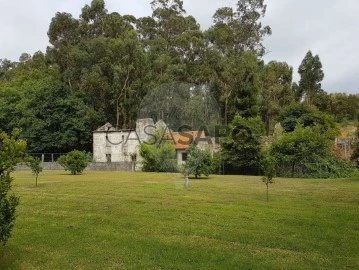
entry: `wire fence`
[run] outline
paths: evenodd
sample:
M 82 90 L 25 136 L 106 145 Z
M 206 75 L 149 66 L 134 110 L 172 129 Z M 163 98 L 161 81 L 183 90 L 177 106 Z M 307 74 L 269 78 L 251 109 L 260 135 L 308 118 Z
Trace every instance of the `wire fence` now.
M 58 158 L 65 153 L 28 153 L 28 155 L 34 158 L 38 158 L 39 159 L 43 162 L 48 163 L 52 162 L 57 162 Z

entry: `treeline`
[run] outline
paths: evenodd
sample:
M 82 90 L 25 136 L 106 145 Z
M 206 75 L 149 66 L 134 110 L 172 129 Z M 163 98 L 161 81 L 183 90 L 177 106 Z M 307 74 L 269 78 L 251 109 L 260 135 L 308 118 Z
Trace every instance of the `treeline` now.
M 67 152 L 74 149 L 92 150 L 92 130 L 109 121 L 121 128 L 134 128 L 141 101 L 149 93 L 163 84 L 175 82 L 195 84 L 207 89 L 219 104 L 223 123 L 227 125 L 237 117 L 247 119 L 259 116 L 265 125 L 265 134 L 272 134 L 283 108 L 295 102 L 305 102 L 316 106 L 322 111 L 335 115 L 338 121 L 357 119 L 359 114 L 359 95 L 328 94 L 320 88 L 324 75 L 319 57 L 309 51 L 298 70 L 302 78 L 298 84 L 292 82 L 293 68 L 284 62 L 272 62 L 265 64 L 262 58 L 267 51 L 262 42 L 264 37 L 271 35 L 271 27 L 262 25 L 261 20 L 266 14 L 266 6 L 263 0 L 239 0 L 235 8 L 225 7 L 218 9 L 213 16 L 213 22 L 209 29 L 202 30 L 194 17 L 187 14 L 181 0 L 152 0 L 152 16 L 140 18 L 107 11 L 103 0 L 94 0 L 84 7 L 79 18 L 74 18 L 70 13 L 57 13 L 51 22 L 48 32 L 50 45 L 45 52 L 38 52 L 33 55 L 22 54 L 17 63 L 4 59 L 0 61 L 0 130 L 6 131 L 21 128 L 23 137 L 27 140 L 30 152 Z

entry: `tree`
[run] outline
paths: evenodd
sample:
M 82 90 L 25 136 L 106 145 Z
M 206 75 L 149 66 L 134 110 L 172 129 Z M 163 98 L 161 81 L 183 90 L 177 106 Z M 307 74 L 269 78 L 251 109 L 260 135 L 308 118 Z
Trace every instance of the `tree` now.
M 261 137 L 264 133 L 263 123 L 259 117 L 246 119 L 236 115 L 230 126 L 231 131 L 229 136 L 223 139 L 222 144 L 222 153 L 224 161 L 232 167 L 235 171 L 243 173 L 255 174 L 259 173 L 261 158 L 262 160 L 261 147 Z
M 273 183 L 273 178 L 275 177 L 276 173 L 276 159 L 272 156 L 270 154 L 267 150 L 264 154 L 264 157 L 262 161 L 262 168 L 264 175 L 262 179 L 262 181 L 266 184 L 267 192 L 267 202 L 269 199 L 269 185 Z
M 274 126 L 282 108 L 288 105 L 294 101 L 294 96 L 291 89 L 293 69 L 287 63 L 283 62 L 277 62 L 273 61 L 264 66 L 263 79 L 263 84 L 262 88 L 260 92 L 260 111 L 262 119 L 265 124 L 266 131 L 267 135 L 272 135 L 274 131 Z
M 90 159 L 89 155 L 84 152 L 76 150 L 75 150 L 65 155 L 60 156 L 57 162 L 62 166 L 64 167 L 66 171 L 70 171 L 72 175 L 74 175 L 82 173 L 83 171 L 87 166 L 91 159 Z
M 31 170 L 36 179 L 36 187 L 38 182 L 38 177 L 40 173 L 41 173 L 43 169 L 41 165 L 41 160 L 38 158 L 30 158 L 29 165 Z
M 262 43 L 263 39 L 266 35 L 271 35 L 272 32 L 270 26 L 262 26 L 262 24 L 259 20 L 265 16 L 266 10 L 266 5 L 264 4 L 264 0 L 239 0 L 237 3 L 237 9 L 235 10 L 230 7 L 224 7 L 217 10 L 213 17 L 214 24 L 207 32 L 207 36 L 209 40 L 221 53 L 226 54 L 233 52 L 254 51 L 259 56 L 263 56 L 265 53 L 265 48 Z
M 322 65 L 320 59 L 318 55 L 313 56 L 312 52 L 308 51 L 300 66 L 299 65 L 298 73 L 300 74 L 299 89 L 300 93 L 303 93 L 306 101 L 309 105 L 312 105 L 316 96 L 321 90 L 321 82 L 324 78 L 324 73 L 322 69 Z
M 280 170 L 279 172 L 281 176 L 290 177 L 298 176 L 299 177 L 320 178 L 339 177 L 346 177 L 350 175 L 351 171 L 349 164 L 333 155 L 330 150 L 332 143 L 330 136 L 324 134 L 320 126 L 309 126 L 305 127 L 298 125 L 293 132 L 288 132 L 281 135 L 274 143 L 271 148 L 270 153 L 277 160 Z
M 321 112 L 314 106 L 309 105 L 302 103 L 294 103 L 284 108 L 280 115 L 278 120 L 279 120 L 283 128 L 287 132 L 293 132 L 298 125 L 305 127 L 312 127 L 317 126 L 320 128 L 318 130 L 322 136 L 324 135 L 330 139 L 334 139 L 338 133 L 338 128 L 333 116 Z
M 0 243 L 5 245 L 11 234 L 14 224 L 16 216 L 15 215 L 16 208 L 20 200 L 13 194 L 9 194 L 11 190 L 11 184 L 13 179 L 10 175 L 16 165 L 25 158 L 26 142 L 23 140 L 19 139 L 19 130 L 14 130 L 9 136 L 5 132 L 0 133 Z
M 354 120 L 355 121 L 359 119 L 359 95 L 357 94 L 355 95 L 351 94 L 349 95 L 345 93 L 333 93 L 328 95 L 329 103 L 325 111 L 334 115 L 336 120 L 336 121 L 341 122 L 346 121 L 350 121 Z
M 188 157 L 186 161 L 185 168 L 185 169 L 188 174 L 190 174 L 194 175 L 196 179 L 199 178 L 202 174 L 208 177 L 212 170 L 212 153 L 208 150 L 202 150 L 193 144 L 192 144 L 188 150 L 187 149 Z

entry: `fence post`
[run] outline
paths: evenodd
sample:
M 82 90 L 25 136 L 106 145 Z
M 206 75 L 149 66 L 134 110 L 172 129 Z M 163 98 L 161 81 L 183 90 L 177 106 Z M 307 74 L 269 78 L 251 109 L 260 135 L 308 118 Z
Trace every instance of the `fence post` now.
M 44 163 L 45 157 L 44 153 L 43 155 L 42 153 L 41 156 L 42 163 Z

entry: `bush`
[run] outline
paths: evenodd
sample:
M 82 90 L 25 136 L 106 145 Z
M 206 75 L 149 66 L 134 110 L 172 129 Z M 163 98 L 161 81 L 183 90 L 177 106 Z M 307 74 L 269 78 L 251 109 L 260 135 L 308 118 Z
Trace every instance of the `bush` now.
M 158 144 L 149 144 L 143 143 L 140 147 L 140 154 L 143 158 L 142 165 L 142 170 L 146 172 L 170 172 L 177 171 L 177 164 L 175 158 L 175 148 L 171 143 L 167 142 L 163 142 Z
M 65 155 L 60 156 L 60 157 L 57 162 L 62 166 L 64 167 L 66 171 L 70 171 L 72 175 L 75 175 L 83 172 L 83 171 L 87 166 L 91 160 L 90 156 L 87 153 L 76 150 L 73 151 Z
M 19 201 L 15 195 L 9 193 L 11 190 L 12 177 L 10 175 L 14 168 L 19 162 L 23 161 L 25 157 L 26 143 L 25 141 L 18 139 L 19 135 L 19 130 L 14 130 L 11 136 L 4 133 L 0 133 L 0 243 L 5 245 L 8 239 L 11 235 L 12 228 L 13 228 L 16 216 L 15 215 L 15 211 Z

